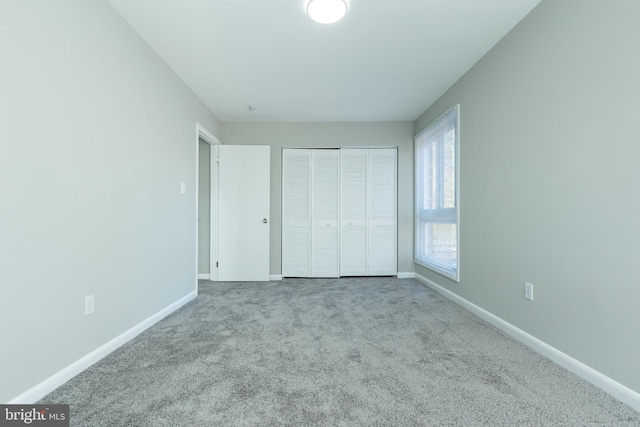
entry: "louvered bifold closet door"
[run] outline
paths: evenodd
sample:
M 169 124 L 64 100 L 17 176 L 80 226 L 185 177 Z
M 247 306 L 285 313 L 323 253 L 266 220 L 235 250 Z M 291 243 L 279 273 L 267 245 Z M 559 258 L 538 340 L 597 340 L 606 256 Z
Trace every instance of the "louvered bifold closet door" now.
M 339 187 L 340 183 L 339 156 L 339 149 L 313 149 L 311 153 L 311 219 L 312 223 L 311 240 L 311 277 L 339 277 Z
M 369 149 L 368 196 L 369 200 L 368 233 L 368 275 L 397 275 L 397 149 Z
M 283 149 L 282 166 L 282 273 L 284 277 L 309 277 L 311 273 L 311 225 L 310 221 L 311 211 L 311 150 L 305 149 Z
M 367 184 L 368 150 L 364 149 L 346 149 L 342 148 L 340 164 L 341 172 L 341 224 L 340 247 L 340 276 L 364 276 L 368 275 L 367 266 Z

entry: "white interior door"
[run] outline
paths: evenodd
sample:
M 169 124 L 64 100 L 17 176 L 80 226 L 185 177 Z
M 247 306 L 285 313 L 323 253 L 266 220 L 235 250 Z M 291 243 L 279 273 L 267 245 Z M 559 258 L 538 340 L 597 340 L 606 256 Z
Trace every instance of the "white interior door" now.
M 270 217 L 270 146 L 228 145 L 220 145 L 219 150 L 219 226 L 218 281 L 269 281 Z
M 311 277 L 339 277 L 339 230 L 338 226 L 339 218 L 339 149 L 316 149 L 312 151 L 311 186 L 311 217 L 312 221 L 311 238 Z
M 311 272 L 311 227 L 310 223 L 311 213 L 311 149 L 283 149 L 282 156 L 282 273 L 284 277 L 309 277 Z
M 220 144 L 211 144 L 210 157 L 210 187 L 211 191 L 210 204 L 210 231 L 211 235 L 210 240 L 210 280 L 214 281 L 218 281 L 218 268 L 216 268 L 216 262 L 218 262 L 218 239 L 219 241 L 218 232 L 218 203 L 219 175 L 218 164 Z
M 368 221 L 367 177 L 368 173 L 368 149 L 341 149 L 341 205 L 340 272 L 341 276 L 366 276 L 368 272 Z
M 369 149 L 369 157 L 368 195 L 369 203 L 368 221 L 369 225 L 368 244 L 368 275 L 397 275 L 397 149 Z

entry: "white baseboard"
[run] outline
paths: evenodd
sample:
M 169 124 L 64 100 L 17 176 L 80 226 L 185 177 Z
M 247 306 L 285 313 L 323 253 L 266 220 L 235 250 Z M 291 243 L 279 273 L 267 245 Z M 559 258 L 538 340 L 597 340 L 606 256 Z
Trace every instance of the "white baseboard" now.
M 417 273 L 411 272 L 398 272 L 397 274 L 397 278 L 400 279 L 410 279 L 415 278 L 415 274 Z
M 210 280 L 210 274 L 206 273 L 208 274 L 198 274 L 198 279 L 201 280 Z
M 529 334 L 500 318 L 465 299 L 417 273 L 414 278 L 488 322 L 500 329 L 537 352 L 606 392 L 635 410 L 640 412 L 640 394 L 632 390 L 566 354 Z
M 283 275 L 270 275 L 269 278 L 270 281 L 279 281 L 283 280 Z
M 175 302 L 126 331 L 122 334 L 106 343 L 50 377 L 33 387 L 8 402 L 10 404 L 33 404 L 74 377 L 146 330 L 196 297 L 197 293 L 194 291 Z

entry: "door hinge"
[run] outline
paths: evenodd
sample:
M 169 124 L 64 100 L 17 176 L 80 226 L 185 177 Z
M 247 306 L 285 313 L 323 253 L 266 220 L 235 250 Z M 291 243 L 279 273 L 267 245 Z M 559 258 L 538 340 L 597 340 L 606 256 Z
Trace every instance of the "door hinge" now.
M 217 161 L 215 162 L 220 163 L 220 159 L 219 158 L 215 160 Z
M 216 268 L 218 268 L 218 262 L 216 262 Z

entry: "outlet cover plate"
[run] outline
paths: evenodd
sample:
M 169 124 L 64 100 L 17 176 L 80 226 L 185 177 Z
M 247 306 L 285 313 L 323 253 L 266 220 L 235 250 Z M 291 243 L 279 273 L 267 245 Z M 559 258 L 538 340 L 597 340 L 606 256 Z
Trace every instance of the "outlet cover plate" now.
M 533 284 L 525 282 L 525 298 L 529 300 L 533 301 Z
M 87 296 L 85 299 L 85 316 L 92 314 L 94 311 L 95 306 L 94 305 L 94 295 L 90 295 L 92 296 Z

